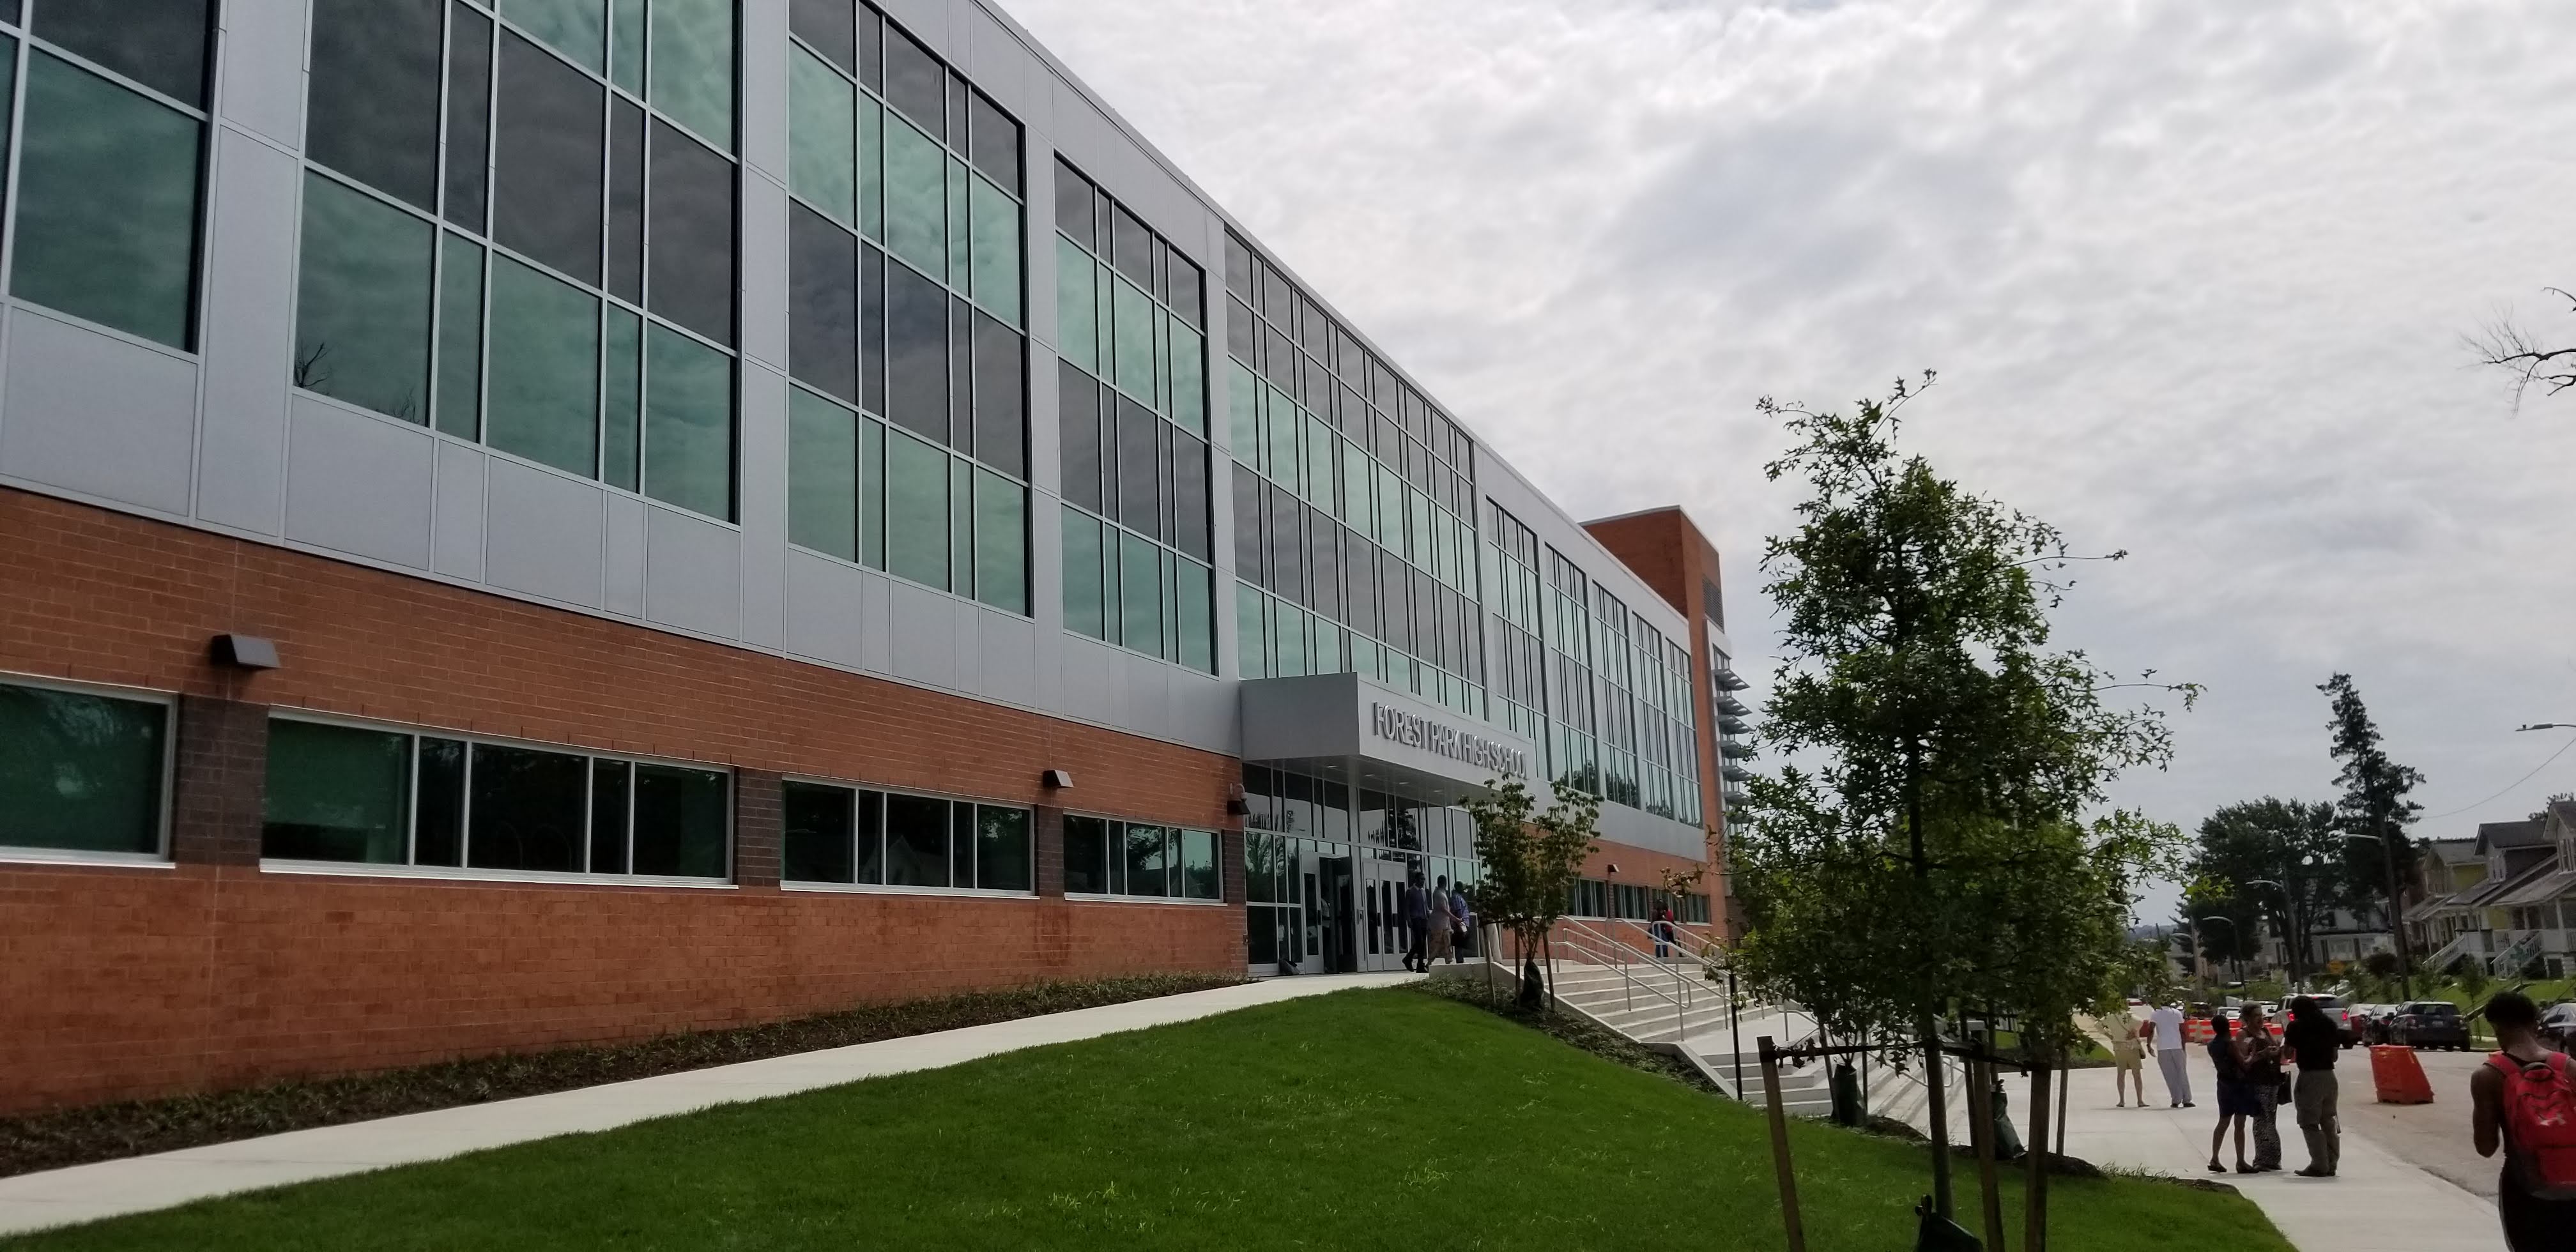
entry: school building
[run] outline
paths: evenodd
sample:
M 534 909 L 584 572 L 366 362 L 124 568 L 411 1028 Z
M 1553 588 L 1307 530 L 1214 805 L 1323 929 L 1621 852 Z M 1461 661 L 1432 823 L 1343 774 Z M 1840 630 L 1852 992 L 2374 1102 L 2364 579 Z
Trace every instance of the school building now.
M 0 1113 L 717 1027 L 955 990 L 1147 971 L 1303 972 L 1395 968 L 1397 889 L 1406 876 L 1477 876 L 1462 796 L 1507 773 L 1602 795 L 1602 837 L 1576 910 L 1641 917 L 1666 872 L 1711 866 L 1747 751 L 1711 545 L 1676 508 L 1581 524 L 1561 511 L 997 9 L 973 0 L 18 0 L 0 5 L 8 146 L 0 243 L 0 951 Z M 1725 888 L 1714 870 L 1682 901 L 1684 921 L 1708 922 Z

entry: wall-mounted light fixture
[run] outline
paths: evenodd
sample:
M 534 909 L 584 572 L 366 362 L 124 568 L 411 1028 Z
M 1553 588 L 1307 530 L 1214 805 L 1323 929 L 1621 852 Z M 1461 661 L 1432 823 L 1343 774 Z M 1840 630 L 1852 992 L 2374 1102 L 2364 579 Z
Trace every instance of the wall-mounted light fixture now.
M 1073 785 L 1073 778 L 1069 771 L 1058 769 L 1049 769 L 1042 772 L 1042 785 L 1050 790 L 1070 789 Z
M 1247 816 L 1251 811 L 1244 788 L 1239 783 L 1230 787 L 1225 809 L 1226 813 L 1231 816 Z
M 280 668 L 281 663 L 275 642 L 268 638 L 228 633 L 213 636 L 209 648 L 210 658 L 215 665 L 248 670 L 270 670 Z

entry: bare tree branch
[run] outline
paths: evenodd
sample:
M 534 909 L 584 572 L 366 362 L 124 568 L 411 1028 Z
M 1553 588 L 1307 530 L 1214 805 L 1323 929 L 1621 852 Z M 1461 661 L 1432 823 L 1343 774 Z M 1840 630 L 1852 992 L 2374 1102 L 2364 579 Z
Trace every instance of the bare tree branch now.
M 2486 323 L 2476 335 L 2465 337 L 2466 343 L 2478 356 L 2479 364 L 2505 370 L 2513 378 L 2510 387 L 2513 410 L 2518 413 L 2527 390 L 2535 384 L 2545 387 L 2548 394 L 2555 395 L 2576 386 L 2576 347 L 2546 348 L 2532 334 L 2514 322 L 2509 314 L 2502 314 Z M 2569 302 L 2572 311 L 2576 311 L 2576 294 L 2554 287 L 2543 289 Z

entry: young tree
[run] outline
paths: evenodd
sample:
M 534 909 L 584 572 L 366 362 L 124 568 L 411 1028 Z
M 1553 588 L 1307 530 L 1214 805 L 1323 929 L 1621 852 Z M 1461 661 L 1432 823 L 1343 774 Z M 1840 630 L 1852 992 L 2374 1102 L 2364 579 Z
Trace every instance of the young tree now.
M 2095 994 L 2126 949 L 2125 926 L 2137 875 L 2175 847 L 2173 831 L 2128 815 L 2085 822 L 2118 770 L 2168 761 L 2171 741 L 2159 710 L 2109 707 L 2110 677 L 2079 652 L 2050 652 L 2047 615 L 2068 587 L 2056 577 L 2076 559 L 2057 530 L 1937 475 L 1925 459 L 1896 451 L 1897 412 L 1915 393 L 1900 382 L 1889 399 L 1865 401 L 1848 417 L 1763 399 L 1760 411 L 1784 422 L 1795 443 L 1765 474 L 1805 480 L 1797 531 L 1768 540 L 1763 565 L 1780 619 L 1784 669 L 1768 700 L 1761 739 L 1782 768 L 1750 784 L 1754 820 L 1735 840 L 1735 880 L 1752 926 L 1738 957 L 1756 983 L 1809 1007 L 1839 1037 L 1915 1037 L 1931 1070 L 1937 1066 L 1940 1018 L 1963 1006 L 2021 1014 L 2047 1031 Z M 1951 1212 L 1944 1099 L 1931 1084 L 1935 1205 Z
M 2337 781 L 2346 789 L 2337 806 L 2339 827 L 2345 833 L 2370 836 L 2370 841 L 2345 840 L 2345 855 L 2352 874 L 2364 883 L 2378 877 L 2384 885 L 2392 943 L 2397 953 L 2401 980 L 2411 975 L 2400 884 L 2415 874 L 2416 848 L 2403 829 L 2421 813 L 2421 806 L 2406 795 L 2426 780 L 2421 772 L 2392 761 L 2381 746 L 2381 736 L 2348 673 L 2336 673 L 2317 689 L 2331 698 L 2331 756 L 2342 764 Z
M 1476 823 L 1475 843 L 1482 878 L 1465 892 L 1476 915 L 1506 928 L 1515 938 L 1523 963 L 1519 1001 L 1524 1007 L 1538 1008 L 1546 996 L 1536 957 L 1549 931 L 1563 913 L 1585 858 L 1594 850 L 1599 800 L 1572 787 L 1559 788 L 1551 805 L 1541 812 L 1522 778 L 1512 777 L 1489 783 L 1485 793 L 1461 801 Z

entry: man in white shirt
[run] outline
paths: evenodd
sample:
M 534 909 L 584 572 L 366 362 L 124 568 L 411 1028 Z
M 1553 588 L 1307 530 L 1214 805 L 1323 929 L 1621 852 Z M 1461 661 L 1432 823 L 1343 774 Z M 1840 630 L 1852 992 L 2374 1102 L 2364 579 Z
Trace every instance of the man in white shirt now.
M 2149 1018 L 2152 1031 L 2148 1048 L 2156 1057 L 2171 1100 L 2171 1107 L 2180 1108 L 2193 1107 L 2186 1065 L 2187 1055 L 2183 1038 L 2184 1017 L 2179 1007 L 2170 1004 L 2156 1008 Z

